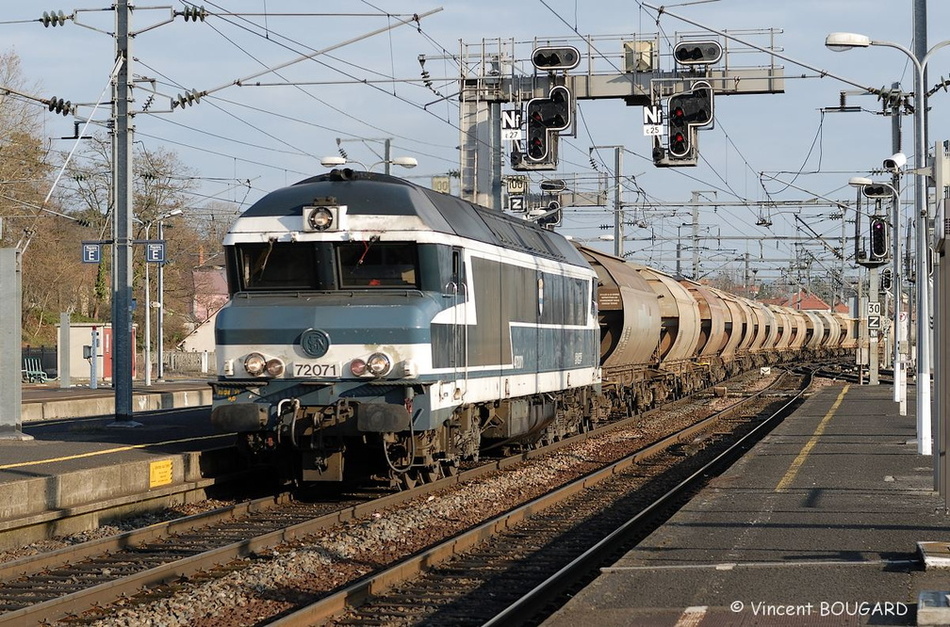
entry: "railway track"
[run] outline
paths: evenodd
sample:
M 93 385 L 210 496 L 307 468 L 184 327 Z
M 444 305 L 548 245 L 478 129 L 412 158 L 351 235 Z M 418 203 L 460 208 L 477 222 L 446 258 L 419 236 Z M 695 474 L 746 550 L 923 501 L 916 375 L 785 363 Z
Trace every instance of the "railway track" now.
M 613 560 L 650 533 L 696 493 L 703 483 L 729 464 L 774 425 L 774 421 L 796 403 L 804 389 L 792 395 L 772 388 L 735 404 L 694 425 L 685 436 L 656 443 L 647 456 L 652 468 L 644 472 L 642 452 L 637 452 L 464 534 L 397 565 L 376 577 L 369 578 L 274 623 L 286 627 L 328 622 L 335 625 L 493 625 L 534 624 L 561 605 L 556 601 L 567 590 L 581 587 L 594 576 L 598 567 Z M 740 413 L 748 403 L 777 406 L 750 424 Z M 679 449 L 685 440 L 697 448 L 686 460 Z M 406 578 L 402 573 L 418 571 L 417 577 Z M 728 429 L 721 428 L 725 419 L 734 422 Z M 701 444 L 692 438 L 707 433 Z M 770 403 L 756 403 L 769 395 Z M 488 530 L 496 531 L 486 541 Z M 709 435 L 713 425 L 719 430 Z
M 68 548 L 38 558 L 34 557 L 0 566 L 0 625 L 63 621 L 72 624 L 88 623 L 153 598 L 172 598 L 176 589 L 192 587 L 199 581 L 218 580 L 262 562 L 283 560 L 286 555 L 309 550 L 310 536 L 349 525 L 337 534 L 344 534 L 406 503 L 426 501 L 466 484 L 476 484 L 492 473 L 505 473 L 526 462 L 541 464 L 536 460 L 554 449 L 577 445 L 563 441 L 543 450 L 506 459 L 416 489 L 379 498 L 370 494 L 341 503 L 304 503 L 287 499 L 265 499 Z M 262 603 L 278 617 L 316 597 L 325 597 L 314 611 L 330 616 L 342 610 L 341 600 L 351 600 L 397 584 L 384 566 L 404 556 L 381 554 L 371 563 L 341 568 L 337 580 L 324 587 L 301 585 L 290 598 Z M 430 549 L 425 559 L 394 567 L 397 573 L 419 573 L 443 558 L 492 535 L 494 529 L 515 525 L 563 497 L 546 496 L 534 503 L 530 499 L 532 490 L 525 489 L 524 499 L 529 501 L 507 513 L 504 523 L 488 519 L 466 534 L 470 541 L 452 540 L 451 548 Z M 698 433 L 712 429 L 713 419 L 669 435 L 664 441 L 641 450 L 605 473 L 616 474 L 668 449 L 672 458 L 682 458 Z M 372 570 L 382 573 L 360 581 L 352 593 L 344 586 L 347 578 L 367 577 Z M 589 478 L 561 491 L 576 492 L 601 479 Z M 575 465 L 574 474 L 601 462 L 587 461 Z M 414 552 L 420 538 L 399 548 L 400 552 Z M 236 611 L 233 623 L 214 621 L 218 624 L 247 624 Z M 613 429 L 629 428 L 637 418 Z M 330 597 L 326 595 L 334 586 L 340 590 Z M 591 433 L 584 438 L 610 437 Z M 444 523 L 440 531 L 454 532 Z M 282 619 L 294 625 L 292 615 Z M 533 491 L 548 492 L 548 485 Z M 460 520 L 458 527 L 473 526 Z M 125 599 L 116 606 L 108 607 L 118 599 Z M 430 544 L 428 535 L 420 543 Z M 519 535 L 536 535 L 533 530 Z

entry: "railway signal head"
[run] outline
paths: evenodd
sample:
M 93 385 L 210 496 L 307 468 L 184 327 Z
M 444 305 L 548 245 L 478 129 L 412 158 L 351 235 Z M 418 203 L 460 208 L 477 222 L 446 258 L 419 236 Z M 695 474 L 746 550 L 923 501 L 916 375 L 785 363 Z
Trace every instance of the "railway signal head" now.
M 881 288 L 886 290 L 890 289 L 892 282 L 892 274 L 890 268 L 885 268 L 881 273 Z
M 536 48 L 532 54 L 532 63 L 537 69 L 550 71 L 574 69 L 579 63 L 580 55 L 578 49 L 572 46 L 548 46 Z
M 888 242 L 888 227 L 885 219 L 878 216 L 873 216 L 870 222 L 870 261 L 875 262 L 882 262 L 886 260 L 888 256 L 889 247 Z
M 892 195 L 891 189 L 887 185 L 879 184 L 870 184 L 862 186 L 862 192 L 865 197 L 872 199 L 890 198 Z
M 693 150 L 693 138 L 697 128 L 708 125 L 713 119 L 713 92 L 711 86 L 706 81 L 701 81 L 694 84 L 690 91 L 675 95 L 670 97 L 668 105 L 668 122 L 669 126 L 668 147 L 669 154 L 676 158 L 685 158 L 690 157 Z
M 542 162 L 547 160 L 552 137 L 556 133 L 569 127 L 572 122 L 573 101 L 570 90 L 563 86 L 555 86 L 550 90 L 548 98 L 536 98 L 529 101 L 526 108 L 527 128 L 527 160 L 535 162 Z
M 679 63 L 685 65 L 710 65 L 716 63 L 721 59 L 723 52 L 721 44 L 715 41 L 684 41 L 675 45 L 673 53 L 675 60 Z

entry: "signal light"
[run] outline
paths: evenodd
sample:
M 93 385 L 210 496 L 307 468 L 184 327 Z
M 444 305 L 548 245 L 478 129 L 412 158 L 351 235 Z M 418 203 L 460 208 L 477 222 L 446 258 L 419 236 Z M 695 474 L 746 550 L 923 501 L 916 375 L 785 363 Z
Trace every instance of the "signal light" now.
M 70 114 L 72 110 L 72 105 L 70 101 L 66 101 L 61 98 L 57 99 L 54 95 L 47 103 L 49 111 L 61 114 L 65 116 Z
M 532 54 L 532 62 L 537 69 L 550 71 L 561 70 L 566 70 L 576 68 L 580 61 L 580 54 L 577 48 L 570 46 L 560 46 L 556 47 L 540 47 L 535 49 Z
M 673 50 L 674 57 L 678 63 L 685 65 L 698 65 L 703 64 L 707 65 L 716 63 L 721 59 L 723 52 L 722 47 L 717 41 L 705 41 L 691 42 L 690 41 L 677 43 Z
M 870 260 L 876 262 L 886 261 L 889 249 L 888 240 L 887 223 L 885 219 L 876 216 L 871 218 L 870 225 Z
M 538 218 L 537 222 L 540 226 L 545 227 L 557 226 L 561 224 L 562 220 L 563 211 L 559 202 L 557 201 L 551 201 L 543 211 L 549 214 Z
M 885 268 L 881 274 L 881 287 L 886 290 L 890 289 L 892 281 L 892 273 L 890 268 Z
M 44 11 L 42 17 L 38 20 L 46 27 L 55 27 L 58 25 L 62 25 L 65 23 L 66 17 L 62 11 L 56 12 L 48 12 Z
M 567 128 L 571 125 L 573 104 L 570 90 L 563 86 L 556 86 L 550 89 L 549 98 L 535 98 L 529 101 L 526 106 L 527 126 L 527 161 L 542 162 L 546 160 L 550 151 L 549 146 L 551 135 Z
M 873 184 L 869 185 L 864 185 L 862 188 L 863 195 L 868 198 L 874 199 L 885 198 L 890 198 L 892 195 L 891 189 L 887 186 L 878 184 Z
M 713 90 L 709 83 L 704 81 L 700 81 L 693 84 L 690 91 L 675 95 L 670 98 L 668 104 L 668 122 L 669 126 L 668 149 L 671 157 L 686 158 L 690 157 L 693 147 L 692 139 L 696 128 L 708 125 L 713 119 Z

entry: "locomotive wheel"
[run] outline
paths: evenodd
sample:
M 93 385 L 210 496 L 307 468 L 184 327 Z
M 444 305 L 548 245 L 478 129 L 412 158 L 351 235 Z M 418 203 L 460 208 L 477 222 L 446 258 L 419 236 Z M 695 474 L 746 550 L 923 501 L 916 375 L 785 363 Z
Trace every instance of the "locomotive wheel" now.
M 431 466 L 427 466 L 420 470 L 421 477 L 424 483 L 432 483 L 441 479 L 445 476 L 442 464 L 437 462 Z
M 401 489 L 408 490 L 414 488 L 420 483 L 417 471 L 413 469 L 399 474 L 398 484 Z

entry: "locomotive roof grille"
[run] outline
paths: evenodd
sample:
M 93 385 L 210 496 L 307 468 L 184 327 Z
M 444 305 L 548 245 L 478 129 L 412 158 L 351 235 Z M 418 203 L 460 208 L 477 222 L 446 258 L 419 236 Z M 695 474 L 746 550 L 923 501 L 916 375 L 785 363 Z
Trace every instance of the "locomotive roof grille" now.
M 282 216 L 302 215 L 302 207 L 311 205 L 315 198 L 335 198 L 337 203 L 347 206 L 349 216 L 368 215 L 416 216 L 431 229 L 581 266 L 586 266 L 585 261 L 566 239 L 533 223 L 509 216 L 502 212 L 470 203 L 456 197 L 439 193 L 396 177 L 368 172 L 357 172 L 348 170 L 339 170 L 309 178 L 269 193 L 243 213 L 241 217 Z

